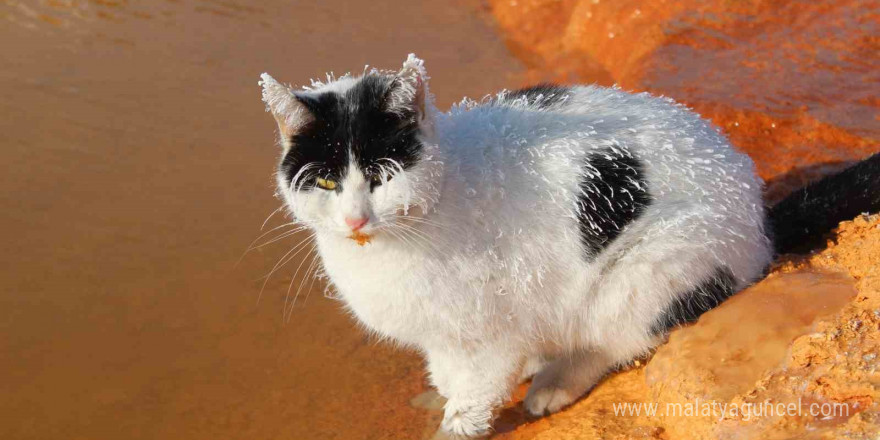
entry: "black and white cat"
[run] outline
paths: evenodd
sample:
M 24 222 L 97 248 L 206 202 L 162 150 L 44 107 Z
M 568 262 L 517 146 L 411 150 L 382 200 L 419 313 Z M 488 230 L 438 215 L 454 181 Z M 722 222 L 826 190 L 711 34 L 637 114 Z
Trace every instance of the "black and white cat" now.
M 279 124 L 283 156 L 277 176 L 278 190 L 295 219 L 313 232 L 323 268 L 349 310 L 373 333 L 417 349 L 426 356 L 431 382 L 447 400 L 442 429 L 456 436 L 482 436 L 490 431 L 494 411 L 506 400 L 517 382 L 534 375 L 524 406 L 534 415 L 557 411 L 585 393 L 609 371 L 651 351 L 672 327 L 692 320 L 761 276 L 773 256 L 759 178 L 749 157 L 734 150 L 720 133 L 696 114 L 670 100 L 595 86 L 560 87 L 544 86 L 503 93 L 479 103 L 466 100 L 442 114 L 434 107 L 422 61 L 410 55 L 399 72 L 371 71 L 360 77 L 347 76 L 294 91 L 263 74 L 263 99 Z M 877 209 L 877 182 L 861 201 Z M 859 214 L 859 206 L 835 214 L 841 220 Z M 788 201 L 790 209 L 777 217 L 790 216 L 805 205 Z M 810 220 L 796 232 L 805 236 L 816 221 Z M 880 176 L 875 156 L 871 176 Z

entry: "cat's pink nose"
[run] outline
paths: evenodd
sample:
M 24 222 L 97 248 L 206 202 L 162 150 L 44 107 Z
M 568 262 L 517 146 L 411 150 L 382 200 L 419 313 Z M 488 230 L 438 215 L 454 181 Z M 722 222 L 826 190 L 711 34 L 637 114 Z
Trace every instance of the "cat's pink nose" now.
M 365 218 L 345 218 L 346 223 L 354 232 L 362 228 L 368 222 L 368 218 L 364 217 Z

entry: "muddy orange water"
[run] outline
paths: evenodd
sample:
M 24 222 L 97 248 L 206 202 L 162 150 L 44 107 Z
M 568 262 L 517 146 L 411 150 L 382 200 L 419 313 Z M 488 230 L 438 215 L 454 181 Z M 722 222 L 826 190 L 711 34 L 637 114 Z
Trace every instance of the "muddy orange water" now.
M 248 255 L 236 269 L 234 265 L 279 201 L 273 198 L 272 174 L 277 156 L 273 118 L 264 112 L 257 81 L 264 70 L 286 82 L 302 84 L 327 72 L 361 71 L 365 64 L 396 69 L 411 51 L 426 59 L 439 105 L 513 85 L 520 65 L 508 52 L 484 13 L 468 4 L 422 4 L 405 0 L 365 2 L 333 1 L 9 1 L 0 2 L 0 190 L 3 255 L 0 275 L 0 439 L 198 439 L 243 438 L 323 439 L 418 438 L 426 428 L 426 411 L 409 406 L 409 399 L 425 390 L 421 361 L 416 356 L 368 340 L 318 287 L 301 296 L 286 325 L 282 318 L 284 297 L 298 260 L 274 274 L 257 304 L 261 277 L 299 237 L 292 237 Z
M 273 119 L 263 112 L 256 81 L 263 70 L 295 85 L 328 72 L 361 71 L 366 64 L 393 69 L 412 51 L 425 58 L 441 108 L 460 98 L 540 79 L 597 82 L 665 94 L 689 104 L 718 124 L 738 146 L 754 157 L 774 199 L 804 181 L 879 150 L 877 3 L 869 0 L 732 1 L 664 0 L 494 0 L 487 2 L 343 1 L 304 2 L 226 0 L 131 2 L 120 0 L 0 1 L 0 224 L 3 249 L 0 286 L 0 439 L 156 439 L 163 438 L 406 439 L 432 436 L 440 403 L 427 390 L 419 358 L 367 339 L 318 286 L 302 294 L 287 323 L 283 318 L 286 293 L 300 258 L 271 277 L 258 303 L 263 276 L 300 237 L 291 237 L 250 253 L 236 268 L 235 263 L 279 202 L 272 197 L 272 172 L 277 155 Z M 878 350 L 880 294 L 876 263 L 878 220 L 846 228 L 845 243 L 798 265 L 843 271 L 854 277 L 859 296 L 839 317 L 820 325 L 824 346 L 807 335 L 798 336 L 787 358 L 784 339 L 769 349 L 779 362 L 769 373 L 749 370 L 760 386 L 737 390 L 734 400 L 767 395 L 793 398 L 805 390 L 858 407 L 862 418 L 845 421 L 846 432 L 869 432 L 880 395 L 870 368 L 880 368 L 866 350 Z M 817 426 L 787 420 L 741 426 L 734 419 L 720 428 L 674 420 L 609 417 L 610 401 L 676 398 L 701 371 L 678 371 L 679 389 L 657 388 L 642 365 L 606 379 L 589 397 L 562 414 L 536 421 L 526 420 L 515 403 L 502 412 L 498 428 L 505 438 L 691 438 L 711 431 L 770 429 L 785 433 L 819 432 Z M 795 293 L 852 287 L 836 279 L 790 285 Z M 714 370 L 694 359 L 693 369 Z M 721 306 L 719 316 L 741 308 Z

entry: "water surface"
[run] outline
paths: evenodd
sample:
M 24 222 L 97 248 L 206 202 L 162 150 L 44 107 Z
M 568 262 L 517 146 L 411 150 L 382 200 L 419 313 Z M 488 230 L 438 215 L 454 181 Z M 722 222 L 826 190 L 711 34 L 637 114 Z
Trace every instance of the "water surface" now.
M 0 373 L 0 438 L 30 439 L 273 438 L 414 438 L 424 434 L 426 412 L 407 403 L 425 387 L 420 359 L 366 339 L 334 301 L 323 297 L 320 283 L 302 297 L 287 324 L 282 320 L 283 301 L 298 259 L 271 278 L 258 304 L 259 279 L 299 237 L 292 237 L 248 255 L 237 269 L 234 265 L 279 201 L 273 198 L 272 173 L 277 156 L 273 119 L 263 111 L 257 80 L 265 70 L 284 82 L 302 84 L 327 72 L 361 71 L 365 64 L 396 69 L 411 51 L 425 58 L 441 108 L 465 95 L 478 96 L 512 84 L 518 68 L 475 5 L 397 1 L 155 1 L 5 1 L 0 4 L 0 112 L 0 191 L 3 258 L 0 274 Z

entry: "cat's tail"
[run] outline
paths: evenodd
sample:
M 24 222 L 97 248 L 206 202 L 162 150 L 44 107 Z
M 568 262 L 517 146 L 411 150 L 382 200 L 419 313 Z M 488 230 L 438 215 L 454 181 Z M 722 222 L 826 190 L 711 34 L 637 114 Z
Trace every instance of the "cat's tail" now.
M 841 221 L 850 220 L 863 213 L 875 213 L 880 211 L 880 152 L 844 170 L 808 185 L 794 192 L 768 210 L 768 218 L 771 235 L 774 239 L 776 252 L 780 254 L 794 252 L 802 249 L 836 227 Z

